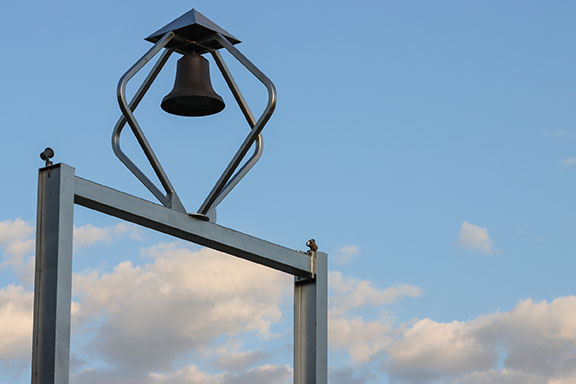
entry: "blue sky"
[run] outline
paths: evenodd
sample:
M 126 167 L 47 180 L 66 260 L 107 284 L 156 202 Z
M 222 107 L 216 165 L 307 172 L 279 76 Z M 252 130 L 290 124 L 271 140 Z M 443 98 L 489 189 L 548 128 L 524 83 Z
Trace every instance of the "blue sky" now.
M 575 3 L 568 1 L 463 1 L 246 2 L 105 2 L 10 2 L 0 6 L 0 30 L 4 38 L 0 88 L 0 116 L 4 187 L 0 191 L 0 322 L 7 335 L 21 335 L 10 344 L 0 342 L 0 382 L 29 382 L 28 328 L 18 328 L 17 315 L 26 320 L 32 286 L 27 282 L 36 206 L 36 173 L 42 162 L 37 155 L 48 145 L 56 151 L 55 161 L 75 166 L 77 175 L 152 200 L 151 196 L 111 153 L 110 136 L 119 113 L 114 93 L 118 79 L 151 45 L 143 38 L 193 7 L 243 41 L 237 47 L 270 77 L 278 89 L 278 108 L 264 131 L 265 151 L 260 162 L 219 207 L 217 223 L 296 249 L 305 249 L 305 240 L 314 237 L 331 258 L 332 282 L 331 380 L 335 383 L 508 383 L 568 383 L 576 377 L 568 363 L 576 359 L 576 332 L 570 318 L 575 311 L 573 284 L 576 214 L 573 195 L 576 173 L 576 133 L 573 103 L 576 95 L 576 56 L 573 49 Z M 105 282 L 134 272 L 133 289 L 145 289 L 136 283 L 146 272 L 160 283 L 170 276 L 159 272 L 161 261 L 178 263 L 181 252 L 201 261 L 203 250 L 145 230 L 122 226 L 118 221 L 78 207 L 76 214 L 77 244 L 74 267 L 79 284 L 75 358 L 88 362 L 75 364 L 76 383 L 90 383 L 98 375 L 124 382 L 148 357 L 114 366 L 107 363 L 114 346 L 89 347 L 108 327 L 117 326 L 129 334 L 131 323 L 113 322 L 143 310 L 134 303 L 98 303 L 87 282 L 106 288 Z M 239 286 L 250 288 L 241 277 L 254 275 L 284 287 L 263 300 L 265 308 L 253 307 L 254 301 L 243 296 L 256 322 L 246 320 L 246 328 L 217 328 L 209 341 L 191 337 L 169 359 L 146 379 L 149 383 L 202 382 L 220 383 L 272 382 L 265 374 L 271 372 L 280 384 L 290 380 L 290 281 L 272 272 L 247 269 L 238 275 Z M 158 107 L 163 96 L 171 89 L 175 67 L 173 58 L 137 111 L 137 117 L 188 210 L 196 210 L 249 129 L 213 64 L 213 85 L 227 102 L 226 111 L 210 118 L 190 119 L 167 115 Z M 266 94 L 262 86 L 225 55 L 255 113 L 263 108 Z M 144 165 L 133 138 L 124 135 L 124 147 Z M 173 289 L 192 295 L 190 306 L 204 301 L 179 285 Z M 135 309 L 132 314 L 112 312 L 115 304 Z M 223 364 L 239 356 L 253 356 L 243 364 Z M 347 338 L 344 329 L 352 329 L 356 337 Z M 532 361 L 552 361 L 539 367 Z M 22 312 L 9 312 L 10 304 Z

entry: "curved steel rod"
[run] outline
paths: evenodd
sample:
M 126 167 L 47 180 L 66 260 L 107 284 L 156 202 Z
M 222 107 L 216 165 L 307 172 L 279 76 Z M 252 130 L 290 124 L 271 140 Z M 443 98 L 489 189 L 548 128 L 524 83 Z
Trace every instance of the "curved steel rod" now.
M 129 80 L 137 73 L 175 36 L 172 31 L 165 35 L 138 61 L 122 76 L 118 84 L 117 91 L 118 102 L 123 115 L 116 124 L 112 138 L 112 145 L 114 153 L 124 164 L 164 206 L 180 211 L 186 211 L 162 167 L 134 116 L 132 112 L 134 111 L 168 59 L 172 51 L 167 49 L 157 62 L 136 93 L 129 105 L 126 100 L 126 87 Z M 165 190 L 166 196 L 156 186 L 124 153 L 120 147 L 119 138 L 125 123 L 128 123 L 155 173 Z
M 112 144 L 113 150 L 116 155 L 137 177 L 165 206 L 168 202 L 166 197 L 153 183 L 128 157 L 122 150 L 120 146 L 120 136 L 127 121 L 123 114 L 118 121 L 114 129 L 112 139 Z M 129 106 L 131 111 L 135 110 L 157 75 L 163 67 L 171 53 L 172 52 L 167 50 L 160 58 L 153 68 L 144 82 L 138 90 L 135 95 Z
M 210 208 L 210 210 L 214 210 L 229 193 L 253 167 L 258 162 L 262 155 L 263 151 L 263 140 L 261 132 L 256 138 L 254 152 L 250 159 L 246 162 L 228 182 L 223 189 L 218 195 L 216 199 Z M 251 128 L 254 128 L 256 121 L 229 69 L 218 51 L 212 51 L 211 53 L 224 78 L 247 121 Z
M 268 103 L 263 113 L 236 153 L 200 208 L 198 213 L 205 215 L 212 207 L 239 165 L 271 116 L 275 108 L 277 100 L 277 95 L 275 87 L 271 80 L 252 63 L 221 34 L 216 34 L 216 40 L 226 49 L 259 80 L 264 84 L 268 91 Z

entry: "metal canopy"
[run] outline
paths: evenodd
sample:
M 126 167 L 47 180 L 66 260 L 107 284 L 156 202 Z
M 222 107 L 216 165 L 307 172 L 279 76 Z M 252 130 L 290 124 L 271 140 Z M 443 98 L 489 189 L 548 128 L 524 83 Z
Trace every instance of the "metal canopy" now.
M 233 44 L 239 44 L 241 41 L 210 20 L 195 9 L 191 10 L 144 39 L 156 44 L 166 33 L 173 32 L 177 36 L 165 46 L 168 48 L 173 49 L 179 52 L 185 54 L 193 51 L 199 53 L 205 53 L 212 49 L 219 49 L 224 47 L 215 39 L 217 34 L 220 34 Z

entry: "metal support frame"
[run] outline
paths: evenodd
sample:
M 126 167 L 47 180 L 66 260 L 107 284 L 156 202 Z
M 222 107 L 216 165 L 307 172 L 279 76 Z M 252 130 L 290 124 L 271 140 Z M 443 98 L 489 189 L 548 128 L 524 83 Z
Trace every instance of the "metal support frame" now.
M 69 384 L 71 283 L 72 279 L 72 244 L 74 203 L 157 231 L 291 274 L 295 276 L 294 311 L 294 384 L 327 384 L 327 254 L 320 252 L 304 252 L 292 250 L 194 217 L 75 176 L 74 168 L 64 164 L 57 164 L 39 170 L 36 266 L 34 301 L 33 351 L 32 364 L 32 384 Z

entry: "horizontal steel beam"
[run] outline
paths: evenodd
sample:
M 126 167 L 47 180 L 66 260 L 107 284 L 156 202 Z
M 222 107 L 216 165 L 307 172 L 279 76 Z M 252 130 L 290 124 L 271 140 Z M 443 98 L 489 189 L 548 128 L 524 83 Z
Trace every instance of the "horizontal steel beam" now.
M 300 277 L 313 277 L 312 257 L 306 253 L 289 249 L 219 225 L 192 217 L 188 215 L 81 178 L 75 176 L 75 183 L 74 202 L 79 205 L 185 240 L 263 265 L 281 271 Z

